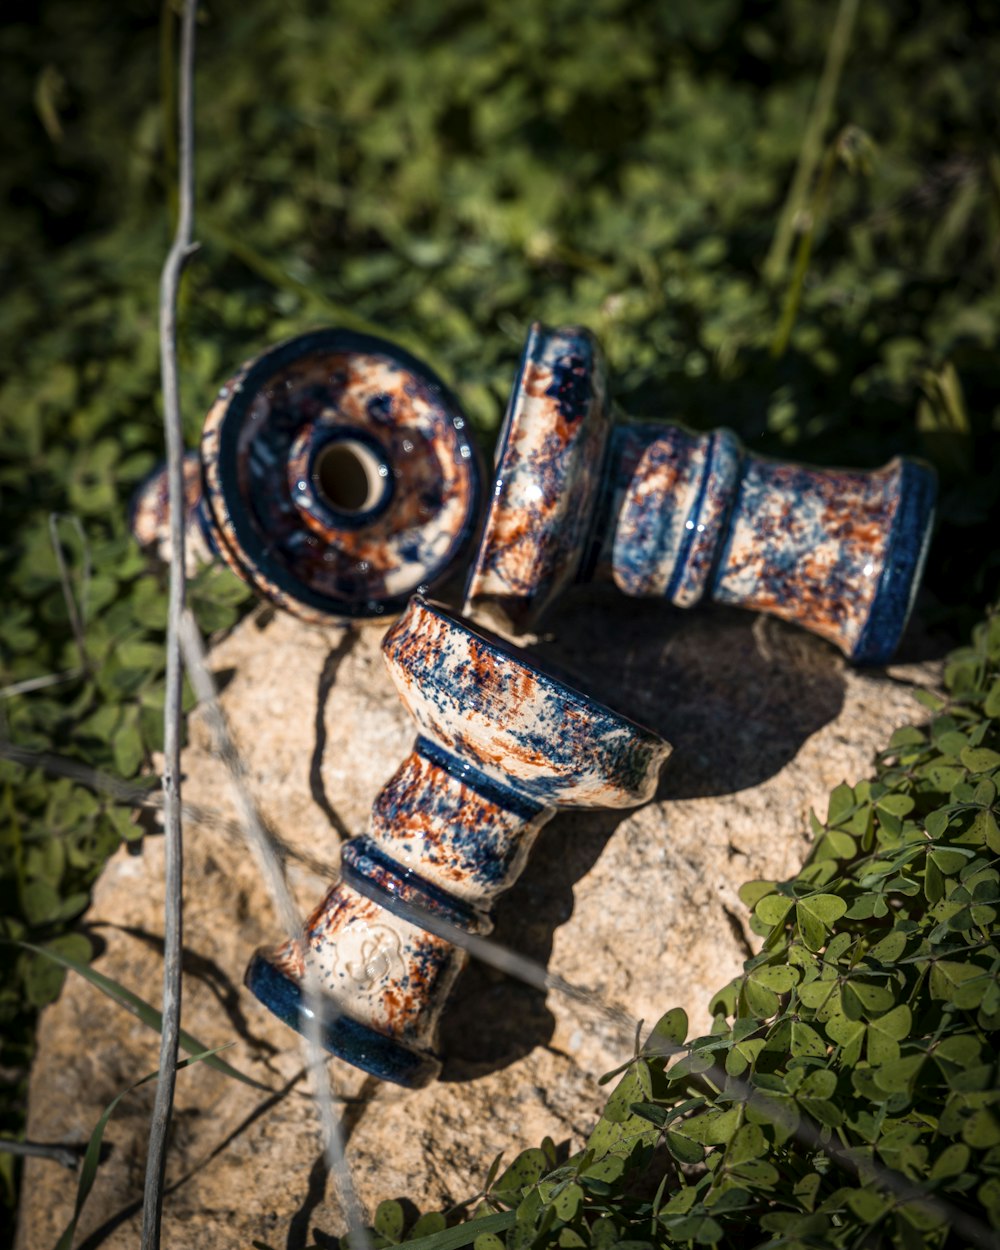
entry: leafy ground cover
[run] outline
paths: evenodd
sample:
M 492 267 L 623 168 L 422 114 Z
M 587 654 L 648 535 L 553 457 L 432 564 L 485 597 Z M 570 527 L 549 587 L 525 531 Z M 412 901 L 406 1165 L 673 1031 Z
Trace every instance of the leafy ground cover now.
M 805 867 L 790 882 L 754 881 L 741 889 L 764 947 L 713 1000 L 714 1028 L 707 1036 L 689 1038 L 686 1014 L 677 1007 L 661 1017 L 627 1065 L 583 1151 L 562 1161 L 550 1140 L 519 1155 L 503 1172 L 495 1164 L 468 1223 L 447 1230 L 443 1213 L 425 1214 L 409 1235 L 408 1250 L 584 1248 L 642 1250 L 680 1246 L 897 1248 L 995 1245 L 1000 1227 L 1000 806 L 1000 614 L 974 631 L 973 644 L 950 655 L 945 671 L 946 696 L 920 692 L 930 723 L 897 730 L 878 760 L 874 779 L 834 789 L 824 821 L 811 814 L 815 843 Z M 372 1231 L 378 1250 L 403 1242 L 403 1208 L 392 1199 L 379 1206 Z
M 994 470 L 1000 421 L 995 360 L 1000 291 L 999 37 L 991 3 L 885 0 L 860 6 L 799 222 L 811 247 L 769 265 L 835 19 L 806 0 L 681 0 L 532 1 L 346 0 L 334 7 L 301 0 L 205 3 L 198 49 L 198 254 L 186 275 L 181 312 L 183 406 L 191 443 L 216 386 L 241 359 L 281 337 L 326 322 L 361 325 L 403 340 L 453 383 L 488 448 L 530 319 L 590 324 L 607 347 L 617 397 L 630 412 L 734 427 L 752 448 L 824 463 L 880 464 L 899 451 L 929 455 L 942 477 L 941 515 L 920 610 L 924 621 L 957 637 L 997 593 L 1000 478 Z M 164 588 L 127 537 L 127 497 L 161 454 L 154 293 L 171 226 L 175 20 L 169 0 L 48 0 L 8 17 L 0 30 L 5 157 L 0 167 L 0 413 L 3 611 L 0 615 L 0 735 L 126 779 L 138 777 L 159 743 Z M 76 923 L 108 851 L 135 833 L 125 810 L 80 784 L 0 760 L 0 911 L 4 933 L 85 958 L 90 944 Z M 0 946 L 0 1134 L 18 1131 L 35 1011 L 59 991 L 53 964 Z M 205 629 L 226 629 L 248 605 L 244 589 L 225 573 L 208 573 L 192 590 Z M 0 1185 L 13 1201 L 13 1163 L 0 1153 Z

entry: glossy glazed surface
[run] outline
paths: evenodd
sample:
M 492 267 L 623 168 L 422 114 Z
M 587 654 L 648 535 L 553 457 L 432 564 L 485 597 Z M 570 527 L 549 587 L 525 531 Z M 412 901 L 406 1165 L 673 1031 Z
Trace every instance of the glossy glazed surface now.
M 172 543 L 170 529 L 169 485 L 166 464 L 161 464 L 139 485 L 132 498 L 129 515 L 130 528 L 137 542 L 143 548 L 151 551 L 162 561 L 168 564 L 172 557 Z M 200 455 L 191 450 L 184 455 L 185 535 L 186 561 L 190 573 L 200 564 L 209 562 L 215 558 L 214 544 L 204 522 Z
M 246 365 L 221 391 L 206 420 L 201 445 L 207 511 L 223 557 L 265 596 L 303 618 L 320 622 L 332 616 L 372 616 L 399 609 L 413 591 L 435 584 L 453 565 L 474 528 L 480 488 L 478 466 L 463 414 L 437 377 L 422 363 L 386 341 L 341 330 L 324 330 L 288 341 Z M 386 486 L 374 506 L 358 506 L 324 493 L 316 457 L 339 443 L 343 452 L 355 444 L 354 461 L 374 460 Z
M 610 577 L 626 594 L 661 595 L 686 608 L 705 598 L 779 616 L 832 641 L 856 662 L 886 662 L 899 642 L 917 585 L 933 514 L 934 476 L 926 466 L 899 458 L 874 471 L 809 468 L 747 454 L 728 430 L 702 436 L 678 426 L 655 423 L 624 423 L 615 431 L 609 529 L 597 562 L 596 576 Z
M 520 633 L 578 573 L 597 497 L 604 454 L 611 423 L 599 346 L 586 332 L 572 327 L 552 332 L 536 323 L 529 333 L 498 444 L 495 477 L 483 537 L 474 560 L 466 593 L 466 614 L 503 632 Z
M 749 455 L 729 430 L 700 434 L 669 423 L 623 421 L 610 432 L 603 363 L 593 337 L 584 329 L 549 330 L 533 325 L 509 409 L 509 428 L 499 450 L 496 491 L 467 590 L 466 613 L 513 636 L 531 628 L 560 587 L 573 577 L 612 579 L 626 594 L 660 596 L 683 608 L 708 598 L 780 616 L 831 640 L 856 662 L 885 663 L 899 643 L 919 581 L 933 520 L 936 486 L 933 471 L 921 462 L 898 458 L 880 470 L 816 469 Z M 561 376 L 571 370 L 570 422 L 544 386 L 536 397 L 530 379 Z M 579 472 L 581 446 L 589 449 L 585 473 Z M 544 515 L 527 502 L 537 497 L 545 501 Z
M 221 390 L 204 423 L 199 459 L 190 452 L 186 462 L 189 515 L 200 523 L 205 542 L 190 528 L 193 549 L 203 560 L 216 553 L 260 594 L 306 620 L 321 624 L 331 618 L 376 617 L 399 610 L 411 593 L 437 585 L 459 559 L 476 526 L 481 490 L 480 464 L 460 407 L 429 367 L 388 341 L 334 328 L 297 337 L 246 363 Z M 169 511 L 165 475 L 161 470 L 140 488 L 132 507 L 132 528 L 139 542 L 169 559 Z
M 343 848 L 342 879 L 332 887 L 306 923 L 304 948 L 293 939 L 272 953 L 259 952 L 248 971 L 247 984 L 264 1003 L 296 1028 L 307 952 L 330 1005 L 323 1033 L 329 1049 L 375 1074 L 405 1084 L 423 1083 L 436 1072 L 435 1033 L 442 1005 L 467 956 L 441 932 L 487 933 L 493 899 L 516 881 L 536 836 L 558 805 L 631 806 L 651 797 L 670 747 L 656 735 L 532 667 L 516 650 L 475 631 L 417 596 L 384 639 L 383 652 L 391 676 L 422 731 L 413 750 L 376 798 L 367 835 L 349 840 Z
M 440 608 L 416 597 L 386 636 L 384 648 L 390 672 L 404 704 L 425 735 L 474 765 L 490 777 L 556 806 L 573 805 L 628 807 L 652 798 L 659 769 L 669 750 L 658 736 L 533 666 L 517 648 L 455 619 Z
M 933 495 L 933 482 L 920 466 L 910 465 L 898 458 L 883 468 L 869 473 L 834 469 L 808 470 L 747 455 L 727 538 L 720 554 L 710 596 L 720 602 L 738 604 L 791 620 L 836 643 L 854 659 L 879 663 L 890 658 L 908 614 L 911 590 L 915 591 L 929 522 L 921 524 L 919 495 Z M 905 532 L 907 501 L 918 500 L 916 526 Z M 892 605 L 893 588 L 901 581 L 907 582 L 901 603 Z

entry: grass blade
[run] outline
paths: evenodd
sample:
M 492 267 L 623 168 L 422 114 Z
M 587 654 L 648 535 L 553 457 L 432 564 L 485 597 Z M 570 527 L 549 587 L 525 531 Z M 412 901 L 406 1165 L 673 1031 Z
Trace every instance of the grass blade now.
M 422 1237 L 400 1243 L 394 1250 L 456 1250 L 470 1244 L 481 1234 L 505 1231 L 514 1225 L 516 1218 L 516 1211 L 510 1210 L 483 1217 L 464 1224 Z
M 96 1178 L 104 1132 L 110 1119 L 121 1100 L 139 1087 L 157 1078 L 159 1074 L 158 1070 L 148 1074 L 119 1093 L 105 1109 L 92 1132 L 81 1166 L 73 1215 L 53 1250 L 71 1250 L 79 1218 Z M 220 1051 L 234 1044 L 230 1042 L 222 1046 L 193 1055 L 179 1062 L 176 1066 L 177 1071 L 200 1061 L 210 1064 Z
M 88 966 L 58 952 L 23 941 L 13 942 L 24 949 L 45 957 L 77 973 L 148 1026 L 158 1032 L 162 1031 L 162 1015 L 160 1011 L 120 983 Z M 214 1053 L 206 1048 L 204 1044 L 182 1029 L 180 1035 L 180 1045 L 190 1054 L 208 1055 L 204 1062 L 211 1067 L 230 1077 L 261 1091 L 274 1093 L 272 1088 L 246 1075 L 225 1061 L 214 1057 Z

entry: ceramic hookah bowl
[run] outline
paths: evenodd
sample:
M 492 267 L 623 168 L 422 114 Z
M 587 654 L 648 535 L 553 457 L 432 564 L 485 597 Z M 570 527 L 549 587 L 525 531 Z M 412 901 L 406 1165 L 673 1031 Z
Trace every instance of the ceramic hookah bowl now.
M 662 597 L 684 608 L 706 599 L 774 614 L 831 640 L 854 662 L 883 663 L 892 655 L 902 634 L 920 578 L 933 518 L 937 479 L 929 465 L 899 456 L 876 471 L 806 467 L 749 454 L 728 429 L 700 435 L 674 423 L 613 420 L 603 360 L 596 340 L 582 328 L 550 329 L 536 323 L 529 333 L 498 445 L 494 488 L 482 538 L 468 582 L 464 614 L 514 638 L 529 632 L 562 589 L 575 581 L 612 580 L 626 595 Z
M 420 924 L 433 916 L 474 935 L 489 932 L 491 902 L 518 878 L 536 834 L 557 808 L 575 806 L 630 807 L 651 798 L 670 746 L 654 734 L 534 667 L 518 649 L 472 628 L 417 596 L 386 636 L 382 650 L 392 679 L 419 732 L 414 749 L 374 800 L 368 835 L 353 838 L 342 847 L 342 876 L 307 920 L 303 937 L 330 1007 L 321 1023 L 325 1048 L 376 1076 L 410 1086 L 427 1083 L 440 1069 L 434 1038 L 442 1004 L 467 957 L 463 949 Z M 304 951 L 293 939 L 276 950 L 258 952 L 249 965 L 245 983 L 263 1004 L 296 1029 L 303 1006 Z
M 386 340 L 341 329 L 328 329 L 290 339 L 247 363 L 221 390 L 205 421 L 199 450 L 186 459 L 186 533 L 196 560 L 218 556 L 265 598 L 315 624 L 346 617 L 376 617 L 402 609 L 411 594 L 439 583 L 461 555 L 476 525 L 481 487 L 477 456 L 462 411 L 439 378 L 420 361 Z M 159 470 L 139 489 L 131 512 L 137 540 L 170 558 L 166 471 Z

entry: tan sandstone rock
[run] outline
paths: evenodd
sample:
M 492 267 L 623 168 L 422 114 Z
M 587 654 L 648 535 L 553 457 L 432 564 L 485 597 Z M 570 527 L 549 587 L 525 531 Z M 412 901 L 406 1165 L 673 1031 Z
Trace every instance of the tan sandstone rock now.
M 793 874 L 807 849 L 807 814 L 839 781 L 863 778 L 894 727 L 920 717 L 908 683 L 934 686 L 940 673 L 932 662 L 886 673 L 853 671 L 823 642 L 784 626 L 732 611 L 678 611 L 589 589 L 568 598 L 536 652 L 594 695 L 663 733 L 675 746 L 655 802 L 636 812 L 560 814 L 543 832 L 520 882 L 499 904 L 495 938 L 634 1017 L 652 1022 L 668 1006 L 683 1005 L 698 1031 L 708 1025 L 708 998 L 738 972 L 751 943 L 737 889 L 747 879 Z M 199 1064 L 179 1074 L 162 1243 L 171 1250 L 324 1246 L 345 1229 L 340 1200 L 324 1168 L 297 1035 L 276 1021 L 241 987 L 251 951 L 283 937 L 251 857 L 215 820 L 186 826 L 184 1026 L 207 1046 L 236 1041 L 225 1058 L 274 1092 L 251 1089 Z M 410 1197 L 424 1209 L 442 1209 L 476 1193 L 495 1154 L 539 1143 L 545 1135 L 577 1148 L 604 1102 L 595 1078 L 630 1054 L 631 1039 L 597 1008 L 529 988 L 475 963 L 462 976 L 446 1010 L 441 1043 L 448 1057 L 441 1082 L 414 1093 L 383 1085 L 334 1059 L 331 1063 L 354 1182 L 369 1213 L 385 1197 Z M 363 831 L 372 797 L 408 751 L 414 734 L 382 667 L 379 629 L 319 631 L 279 613 L 265 625 L 250 617 L 211 653 L 215 670 L 229 677 L 222 699 L 259 805 L 271 826 L 293 846 L 335 869 L 341 835 Z M 71 975 L 59 1000 L 43 1013 L 31 1088 L 29 1136 L 42 1141 L 83 1142 L 115 1093 L 156 1067 L 158 1036 L 81 980 Z M 161 968 L 163 843 L 150 835 L 137 855 L 122 849 L 108 862 L 85 922 L 103 948 L 94 966 L 157 1002 Z M 152 1084 L 125 1098 L 106 1133 L 111 1147 L 81 1221 L 78 1245 L 90 1250 L 136 1246 Z M 57 1164 L 30 1160 L 25 1171 L 18 1250 L 51 1247 L 69 1217 L 75 1186 Z M 227 819 L 235 816 L 229 783 L 200 714 L 193 714 L 184 762 L 184 798 Z M 301 907 L 315 903 L 325 884 L 320 876 L 293 859 L 289 877 Z

